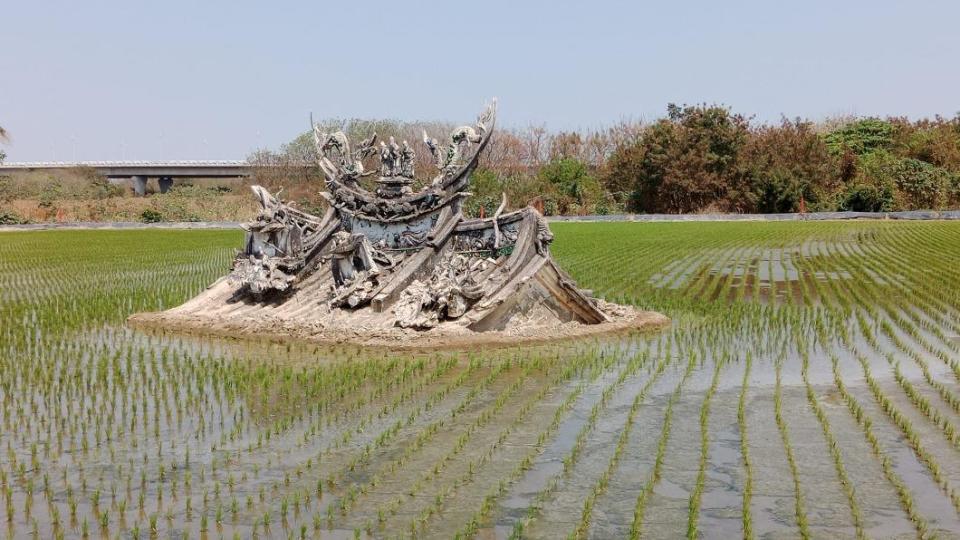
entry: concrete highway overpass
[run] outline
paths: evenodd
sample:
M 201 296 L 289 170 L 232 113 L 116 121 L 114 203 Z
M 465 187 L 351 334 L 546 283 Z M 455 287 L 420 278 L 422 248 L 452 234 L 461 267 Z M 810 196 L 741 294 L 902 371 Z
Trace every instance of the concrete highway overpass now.
M 95 161 L 73 162 L 18 162 L 0 163 L 0 174 L 16 171 L 52 171 L 75 168 L 90 168 L 96 170 L 97 174 L 113 179 L 130 179 L 134 189 L 138 195 L 144 195 L 149 178 L 157 178 L 160 191 L 165 192 L 169 190 L 176 178 L 232 178 L 247 177 L 252 174 L 253 166 L 245 160 L 223 160 L 207 161 Z

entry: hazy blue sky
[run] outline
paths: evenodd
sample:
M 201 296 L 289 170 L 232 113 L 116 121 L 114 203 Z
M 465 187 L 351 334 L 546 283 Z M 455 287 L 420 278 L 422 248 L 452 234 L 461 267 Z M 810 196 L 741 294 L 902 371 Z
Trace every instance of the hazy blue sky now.
M 544 1 L 498 0 L 382 3 L 369 1 L 231 2 L 165 0 L 157 2 L 12 0 L 0 7 L 0 123 L 12 133 L 8 160 L 183 159 L 242 159 L 255 147 L 277 147 L 308 127 L 308 116 L 472 120 L 488 97 L 499 97 L 501 125 L 545 124 L 550 129 L 593 127 L 624 119 L 650 119 L 662 115 L 668 102 L 717 102 L 764 120 L 777 120 L 781 114 L 817 119 L 836 114 L 951 115 L 960 110 L 960 2 L 825 1 L 681 2 Z

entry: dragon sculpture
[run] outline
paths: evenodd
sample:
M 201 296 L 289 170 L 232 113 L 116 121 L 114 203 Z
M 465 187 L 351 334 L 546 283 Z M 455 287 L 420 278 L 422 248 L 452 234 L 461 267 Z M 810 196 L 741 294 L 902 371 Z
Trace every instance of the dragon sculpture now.
M 580 289 L 552 260 L 549 249 L 553 236 L 544 218 L 531 206 L 506 213 L 506 196 L 492 217 L 467 219 L 462 208 L 471 176 L 494 131 L 497 107 L 494 101 L 481 113 L 474 124 L 456 127 L 443 143 L 424 132 L 422 141 L 437 172 L 417 187 L 415 179 L 415 150 L 407 141 L 379 140 L 376 133 L 353 147 L 343 131 L 328 133 L 311 124 L 319 165 L 326 181 L 321 195 L 330 205 L 322 217 L 303 212 L 259 186 L 251 186 L 260 207 L 255 219 L 244 225 L 247 240 L 234 262 L 231 273 L 200 296 L 176 309 L 181 312 L 199 314 L 214 311 L 223 317 L 255 317 L 261 312 L 290 321 L 350 321 L 352 317 L 362 318 L 366 325 L 426 329 L 450 322 L 477 331 L 506 329 L 514 317 L 535 308 L 548 311 L 557 322 L 576 321 L 593 324 L 609 320 L 588 292 Z M 365 189 L 363 179 L 379 172 L 375 189 Z M 379 158 L 376 168 L 368 161 Z

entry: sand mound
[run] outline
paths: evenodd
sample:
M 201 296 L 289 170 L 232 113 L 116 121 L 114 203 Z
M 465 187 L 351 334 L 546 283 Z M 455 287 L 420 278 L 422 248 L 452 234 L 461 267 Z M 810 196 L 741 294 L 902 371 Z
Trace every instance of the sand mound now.
M 670 324 L 670 320 L 659 313 L 639 310 L 598 300 L 598 304 L 610 320 L 599 324 L 585 324 L 573 321 L 559 324 L 552 316 L 540 317 L 536 309 L 521 319 L 516 317 L 509 329 L 475 332 L 455 323 L 444 323 L 427 330 L 416 330 L 397 327 L 383 328 L 370 321 L 366 325 L 361 317 L 354 317 L 351 325 L 345 325 L 335 317 L 326 321 L 315 320 L 303 322 L 281 317 L 259 314 L 255 316 L 222 318 L 199 313 L 179 313 L 172 311 L 133 314 L 128 320 L 129 325 L 140 328 L 162 328 L 197 334 L 246 339 L 295 340 L 327 344 L 346 344 L 402 350 L 464 348 L 476 346 L 508 346 L 635 331 L 660 329 Z

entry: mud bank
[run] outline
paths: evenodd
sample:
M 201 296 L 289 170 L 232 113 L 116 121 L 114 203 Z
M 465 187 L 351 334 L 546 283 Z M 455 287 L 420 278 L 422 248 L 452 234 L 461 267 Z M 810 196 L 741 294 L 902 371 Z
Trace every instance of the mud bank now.
M 598 301 L 610 321 L 598 324 L 584 324 L 577 322 L 543 324 L 534 319 L 522 322 L 506 330 L 498 331 L 475 332 L 455 324 L 445 323 L 427 330 L 378 327 L 361 323 L 349 326 L 334 320 L 327 322 L 315 321 L 301 322 L 287 318 L 263 316 L 244 318 L 223 318 L 198 314 L 185 314 L 174 311 L 137 313 L 127 318 L 127 324 L 135 328 L 172 330 L 186 333 L 230 338 L 280 341 L 293 340 L 331 345 L 347 344 L 396 350 L 453 349 L 466 349 L 476 347 L 506 347 L 524 344 L 534 344 L 604 335 L 657 330 L 670 325 L 670 319 L 659 313 Z

